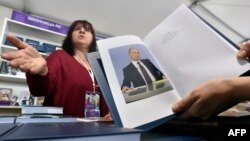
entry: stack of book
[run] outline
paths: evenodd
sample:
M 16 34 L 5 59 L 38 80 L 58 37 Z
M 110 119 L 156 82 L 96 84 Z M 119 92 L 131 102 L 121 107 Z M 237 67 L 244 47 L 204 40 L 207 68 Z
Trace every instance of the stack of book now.
M 76 122 L 78 118 L 74 117 L 64 116 L 63 113 L 63 108 L 61 107 L 54 107 L 34 106 L 0 106 L 0 123 L 20 123 L 39 122 Z
M 18 116 L 22 114 L 22 107 L 14 106 L 0 106 L 0 117 L 3 116 Z
M 63 113 L 63 108 L 61 107 L 37 106 L 23 106 L 22 109 L 22 116 L 17 117 L 16 122 L 24 123 L 33 122 L 76 122 L 77 120 L 77 118 L 75 117 L 64 116 Z
M 62 115 L 63 113 L 63 109 L 62 107 L 58 107 L 42 106 L 23 106 L 22 109 L 22 114 L 49 114 L 58 115 Z
M 13 106 L 0 106 L 0 123 L 13 123 L 16 117 L 21 115 L 22 114 L 21 110 L 22 111 L 21 107 Z
M 15 122 L 18 123 L 40 123 L 57 122 L 77 122 L 77 118 L 75 117 L 66 116 L 60 115 L 46 115 L 40 114 L 42 115 L 31 114 L 33 115 L 24 115 L 17 117 Z

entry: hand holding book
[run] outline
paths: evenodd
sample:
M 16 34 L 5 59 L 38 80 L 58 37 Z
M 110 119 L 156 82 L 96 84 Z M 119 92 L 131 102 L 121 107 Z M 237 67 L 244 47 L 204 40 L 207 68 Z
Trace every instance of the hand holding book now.
M 200 85 L 194 89 L 184 98 L 175 104 L 174 104 L 172 108 L 174 112 L 186 111 L 180 117 L 184 119 L 188 118 L 197 117 L 204 119 L 206 119 L 214 115 L 216 115 L 225 110 L 241 102 L 250 100 L 250 94 L 249 96 L 250 86 L 249 88 L 250 82 L 250 77 L 231 77 L 229 78 L 223 78 L 213 79 L 206 82 Z M 241 49 L 237 54 L 238 59 L 242 59 L 250 57 L 250 42 L 246 42 L 240 45 Z
M 183 98 L 185 105 L 180 105 L 180 109 L 173 107 L 174 112 L 192 109 L 189 114 L 196 114 L 195 116 L 206 118 L 230 107 L 240 101 L 233 97 L 235 93 L 243 90 L 239 84 L 246 81 L 247 77 L 238 77 L 249 70 L 250 65 L 247 60 L 237 59 L 235 53 L 238 51 L 236 45 L 208 23 L 189 10 L 186 6 L 182 5 L 161 23 L 150 32 L 143 40 L 136 36 L 130 35 L 115 37 L 98 41 L 98 46 L 107 78 L 112 94 L 105 97 L 107 97 L 114 101 L 109 107 L 116 107 L 117 111 L 110 111 L 117 114 L 121 122 L 123 127 L 135 128 L 152 127 L 158 123 L 166 121 L 175 115 L 171 109 L 172 105 Z M 128 49 L 134 47 L 140 50 L 143 59 L 148 59 L 167 77 L 167 81 L 162 86 L 156 84 L 153 91 L 144 91 L 135 95 L 124 95 L 121 90 L 122 79 L 125 78 L 123 71 L 125 66 L 131 62 L 128 57 Z M 238 82 L 235 90 L 230 88 L 236 83 L 227 83 L 236 78 Z M 138 88 L 135 82 L 130 83 L 131 88 Z M 218 90 L 218 93 L 206 94 L 201 95 L 201 93 L 209 93 Z M 233 95 L 224 97 L 222 93 L 232 94 Z M 132 75 L 136 74 L 138 69 L 134 69 Z M 185 96 L 190 93 L 196 93 L 189 96 Z M 115 122 L 117 117 L 113 117 Z M 131 78 L 137 78 L 136 76 Z

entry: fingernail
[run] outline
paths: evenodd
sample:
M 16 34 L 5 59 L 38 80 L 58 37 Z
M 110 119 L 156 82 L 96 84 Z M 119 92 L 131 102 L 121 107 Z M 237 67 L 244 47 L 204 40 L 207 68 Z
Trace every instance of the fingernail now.
M 174 104 L 172 107 L 173 111 L 177 111 L 175 112 L 179 111 L 180 106 L 178 105 L 180 104 Z
M 243 58 L 247 56 L 247 51 L 245 50 L 240 50 L 237 54 L 237 56 Z

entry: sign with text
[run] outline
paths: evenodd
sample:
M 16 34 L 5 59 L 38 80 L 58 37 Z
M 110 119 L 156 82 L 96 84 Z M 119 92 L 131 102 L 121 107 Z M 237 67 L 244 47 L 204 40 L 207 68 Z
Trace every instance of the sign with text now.
M 234 140 L 245 141 L 249 141 L 249 136 L 250 134 L 248 133 L 250 130 L 250 125 L 248 121 L 248 123 L 244 122 L 236 124 L 231 123 L 233 124 L 227 124 L 223 126 L 223 140 Z
M 66 35 L 68 30 L 68 26 L 67 26 L 60 24 L 47 20 L 43 19 L 39 17 L 35 16 L 19 11 L 13 10 L 12 14 L 11 19 L 17 21 L 30 25 L 45 29 L 59 33 L 64 34 Z

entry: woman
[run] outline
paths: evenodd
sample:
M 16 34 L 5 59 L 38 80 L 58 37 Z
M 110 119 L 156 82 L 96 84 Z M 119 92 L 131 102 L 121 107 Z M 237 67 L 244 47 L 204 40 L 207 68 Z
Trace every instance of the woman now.
M 204 83 L 197 87 L 192 91 L 184 98 L 175 104 L 174 104 L 172 108 L 174 112 L 179 112 L 184 111 L 180 118 L 184 118 L 183 119 L 195 117 L 199 118 L 206 119 L 214 115 L 216 115 L 225 110 L 241 102 L 248 101 L 250 100 L 250 76 L 243 77 L 234 77 L 214 79 L 208 81 Z M 240 45 L 241 49 L 237 54 L 238 59 L 243 59 L 248 58 L 249 60 L 250 54 L 250 40 Z
M 26 72 L 27 81 L 31 94 L 35 96 L 45 96 L 44 106 L 59 106 L 64 108 L 64 114 L 72 116 L 82 117 L 84 116 L 85 100 L 85 96 L 86 92 L 91 91 L 99 91 L 98 85 L 94 79 L 92 71 L 89 63 L 87 59 L 86 54 L 90 52 L 96 51 L 96 46 L 95 33 L 93 28 L 91 24 L 87 21 L 83 20 L 84 21 L 80 20 L 73 22 L 69 29 L 68 33 L 64 41 L 62 46 L 63 50 L 59 50 L 54 52 L 45 60 L 38 52 L 38 51 L 31 46 L 15 37 L 10 35 L 7 36 L 7 39 L 15 46 L 19 49 L 18 51 L 10 52 L 2 54 L 2 58 L 9 60 L 12 67 L 18 68 L 24 72 Z M 101 116 L 107 115 L 110 119 L 110 115 L 108 113 L 108 109 L 102 96 L 101 95 L 100 102 L 100 106 Z

